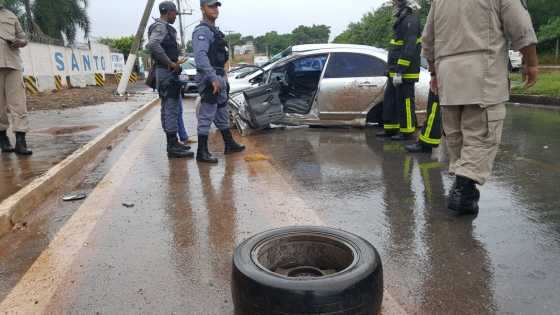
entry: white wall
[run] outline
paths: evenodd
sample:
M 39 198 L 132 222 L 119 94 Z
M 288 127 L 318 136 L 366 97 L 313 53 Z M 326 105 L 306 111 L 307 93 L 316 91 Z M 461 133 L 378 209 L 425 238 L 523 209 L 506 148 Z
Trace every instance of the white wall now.
M 69 77 L 73 86 L 85 87 L 87 85 L 95 85 L 93 73 L 111 74 L 117 72 L 121 72 L 124 67 L 124 58 L 123 54 L 111 52 L 109 46 L 98 44 L 92 44 L 91 50 L 80 49 L 34 43 L 30 43 L 27 47 L 21 49 L 21 54 L 24 64 L 24 75 L 37 77 L 39 82 L 39 91 L 51 90 L 54 85 L 54 75 L 60 75 L 64 78 Z M 62 83 L 66 84 L 65 78 Z

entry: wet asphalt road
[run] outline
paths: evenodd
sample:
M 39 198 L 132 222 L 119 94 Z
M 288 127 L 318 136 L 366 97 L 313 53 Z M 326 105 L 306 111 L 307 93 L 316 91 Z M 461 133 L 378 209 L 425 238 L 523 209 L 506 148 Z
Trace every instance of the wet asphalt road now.
M 120 102 L 113 102 L 99 105 L 60 110 L 35 111 L 30 113 L 30 125 L 32 129 L 28 136 L 29 145 L 35 154 L 31 157 L 19 157 L 13 154 L 1 154 L 0 161 L 0 202 L 19 190 L 35 178 L 43 174 L 52 167 L 126 116 L 156 96 L 148 94 L 136 94 L 126 101 Z
M 200 165 L 193 161 L 169 161 L 163 156 L 164 145 L 158 122 L 158 114 L 154 111 L 86 182 L 95 187 L 86 202 L 70 205 L 53 201 L 38 211 L 26 230 L 11 235 L 0 243 L 0 311 L 21 313 L 120 314 L 232 314 L 229 286 L 231 255 L 234 247 L 251 234 L 274 227 L 298 224 L 325 225 L 344 229 L 363 236 L 378 248 L 384 263 L 386 291 L 406 312 L 417 314 L 557 314 L 560 307 L 560 180 L 560 111 L 511 106 L 507 121 L 503 146 L 497 160 L 495 175 L 482 190 L 481 212 L 478 217 L 455 217 L 445 209 L 445 194 L 452 182 L 443 164 L 427 156 L 412 156 L 404 152 L 403 144 L 380 141 L 374 137 L 376 129 L 358 130 L 294 129 L 270 131 L 242 139 L 249 147 L 248 153 L 229 157 L 216 166 Z M 269 157 L 268 161 L 246 162 L 243 157 L 259 152 Z M 212 147 L 216 153 L 222 150 L 218 135 L 213 135 Z M 395 309 L 387 304 L 383 314 L 391 314 Z M 101 179 L 101 174 L 108 174 L 97 186 L 90 183 Z M 192 108 L 187 115 L 192 127 Z M 133 208 L 123 207 L 123 203 L 135 204 Z

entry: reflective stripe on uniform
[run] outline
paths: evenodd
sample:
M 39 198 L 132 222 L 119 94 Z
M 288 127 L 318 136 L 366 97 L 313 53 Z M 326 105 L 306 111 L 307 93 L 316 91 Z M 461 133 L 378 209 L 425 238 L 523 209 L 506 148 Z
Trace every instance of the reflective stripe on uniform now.
M 384 129 L 389 130 L 393 130 L 401 128 L 399 124 L 384 124 Z
M 404 79 L 419 79 L 420 77 L 420 73 L 416 73 L 418 74 L 403 74 L 402 77 Z M 390 72 L 388 76 L 392 78 L 396 76 L 396 73 L 394 72 Z
M 405 43 L 404 40 L 401 40 L 391 39 L 390 43 L 391 45 L 400 46 L 404 46 Z M 416 42 L 416 44 L 421 44 L 422 42 L 422 38 L 418 38 Z
M 411 65 L 411 62 L 407 60 L 403 59 L 398 59 L 397 64 L 408 67 L 409 66 Z
M 403 133 L 411 133 L 415 131 L 415 128 L 413 127 L 412 120 L 413 119 L 412 115 L 412 111 L 411 109 L 412 105 L 411 100 L 410 98 L 406 98 L 405 102 L 406 110 L 406 121 L 407 125 L 406 128 L 402 128 L 399 130 Z
M 419 139 L 423 142 L 433 145 L 440 145 L 441 143 L 441 139 L 436 139 L 430 138 L 430 135 L 432 131 L 436 116 L 437 111 L 437 107 L 439 106 L 438 102 L 434 102 L 432 105 L 432 109 L 429 119 L 428 117 L 427 127 L 425 133 L 421 134 L 420 133 Z

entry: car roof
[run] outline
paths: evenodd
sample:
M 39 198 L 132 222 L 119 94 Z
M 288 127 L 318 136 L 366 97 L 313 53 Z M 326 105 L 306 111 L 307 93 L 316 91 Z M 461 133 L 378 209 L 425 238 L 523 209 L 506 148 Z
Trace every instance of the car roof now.
M 312 44 L 298 45 L 290 47 L 289 49 L 293 53 L 303 52 L 312 50 L 331 49 L 338 49 L 336 48 L 345 49 L 380 49 L 372 46 L 352 44 L 337 44 L 331 43 L 329 44 Z
M 309 56 L 325 54 L 336 53 L 346 53 L 365 54 L 373 56 L 386 61 L 388 60 L 388 51 L 374 47 L 368 46 L 364 46 L 359 48 L 353 48 L 337 47 L 320 49 L 307 51 L 293 54 L 280 60 L 273 64 L 273 65 L 283 64 L 302 57 Z

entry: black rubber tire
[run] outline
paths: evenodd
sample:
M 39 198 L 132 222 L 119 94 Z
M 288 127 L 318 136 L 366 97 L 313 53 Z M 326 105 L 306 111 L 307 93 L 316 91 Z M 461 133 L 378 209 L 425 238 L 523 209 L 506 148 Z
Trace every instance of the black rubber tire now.
M 311 227 L 303 226 L 282 228 L 261 233 L 243 242 L 235 251 L 233 260 L 232 281 L 232 294 L 236 315 L 374 315 L 379 313 L 383 297 L 383 272 L 382 265 L 378 252 L 369 242 L 358 236 L 344 231 L 323 227 Z M 353 264 L 345 270 L 324 277 L 311 279 L 297 279 L 285 277 L 265 270 L 257 265 L 253 260 L 252 255 L 253 249 L 267 241 L 282 236 L 303 235 L 324 236 L 341 240 L 352 247 L 355 254 L 353 258 Z

